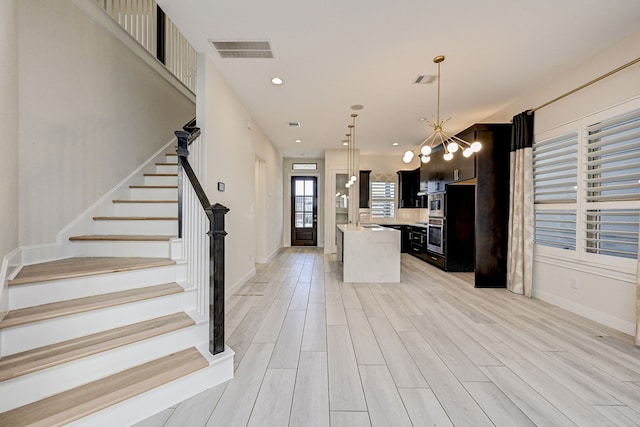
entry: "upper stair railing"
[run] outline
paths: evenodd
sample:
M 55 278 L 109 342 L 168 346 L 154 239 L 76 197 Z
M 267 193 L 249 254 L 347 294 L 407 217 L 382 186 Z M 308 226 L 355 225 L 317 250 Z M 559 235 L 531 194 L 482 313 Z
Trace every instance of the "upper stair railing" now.
M 195 127 L 195 119 L 175 133 L 178 140 L 178 207 L 179 236 L 183 239 L 184 255 L 188 262 L 188 281 L 197 287 L 198 300 L 197 309 L 200 316 L 209 318 L 209 351 L 214 355 L 224 351 L 224 280 L 224 268 L 225 254 L 224 239 L 226 235 L 224 220 L 229 209 L 219 203 L 212 206 L 197 176 L 204 171 L 204 156 L 202 144 L 196 143 L 200 136 L 200 129 Z M 193 168 L 189 159 L 190 153 L 188 149 L 192 150 Z
M 187 87 L 195 93 L 196 75 L 196 52 L 187 40 L 168 17 L 164 13 L 154 0 L 96 0 L 99 5 L 135 39 L 162 63 Z

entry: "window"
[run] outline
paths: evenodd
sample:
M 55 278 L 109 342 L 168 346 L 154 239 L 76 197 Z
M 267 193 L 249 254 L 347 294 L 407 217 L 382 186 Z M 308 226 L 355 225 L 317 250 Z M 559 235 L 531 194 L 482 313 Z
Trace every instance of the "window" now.
M 316 171 L 317 169 L 317 163 L 293 163 L 292 166 L 292 170 L 299 171 Z
M 535 244 L 560 249 L 576 250 L 576 213 L 578 170 L 578 132 L 570 131 L 535 143 L 533 149 L 533 173 L 534 185 L 535 221 L 534 240 Z
M 395 189 L 396 185 L 394 181 L 390 180 L 386 177 L 373 175 L 371 185 L 371 218 L 395 218 Z
M 631 202 L 640 201 L 640 109 L 620 115 L 588 125 L 586 129 L 586 205 L 585 250 L 590 253 L 636 259 L 638 255 L 638 221 L 640 209 L 631 209 Z
M 533 145 L 533 157 L 535 241 L 539 253 L 587 262 L 592 262 L 634 269 L 638 253 L 638 246 L 640 210 L 640 102 L 633 100 L 633 107 L 623 105 L 588 117 L 542 135 Z

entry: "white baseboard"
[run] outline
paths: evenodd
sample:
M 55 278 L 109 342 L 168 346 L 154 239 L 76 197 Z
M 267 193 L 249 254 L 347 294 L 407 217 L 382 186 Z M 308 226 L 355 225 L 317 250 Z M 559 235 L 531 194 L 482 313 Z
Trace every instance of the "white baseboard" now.
M 536 298 L 562 308 L 579 315 L 632 336 L 635 335 L 635 329 L 636 327 L 634 323 L 621 319 L 574 302 L 543 291 L 536 291 L 534 288 L 533 296 Z
M 247 282 L 251 278 L 256 275 L 256 269 L 254 268 L 249 271 L 241 278 L 235 283 L 225 288 L 225 302 L 227 302 L 230 296 L 237 292 L 241 286 Z

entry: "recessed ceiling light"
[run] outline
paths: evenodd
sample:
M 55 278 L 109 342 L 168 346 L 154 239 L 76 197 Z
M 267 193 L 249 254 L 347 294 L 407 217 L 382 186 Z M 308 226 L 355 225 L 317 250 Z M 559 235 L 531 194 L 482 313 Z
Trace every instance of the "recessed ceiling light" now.
M 275 85 L 281 85 L 283 84 L 283 80 L 282 79 L 278 77 L 275 77 L 271 79 L 271 82 Z
M 426 121 L 427 119 L 423 117 L 421 117 L 417 120 L 419 121 L 423 122 L 421 121 Z
M 356 104 L 349 107 L 353 110 L 362 110 L 364 107 L 365 106 L 358 104 Z
M 348 146 L 349 145 L 348 142 L 343 142 L 342 145 L 344 146 Z
M 397 142 L 392 143 L 393 146 L 397 146 L 400 144 Z
M 300 139 L 296 139 L 295 142 L 298 143 L 302 143 L 302 140 Z

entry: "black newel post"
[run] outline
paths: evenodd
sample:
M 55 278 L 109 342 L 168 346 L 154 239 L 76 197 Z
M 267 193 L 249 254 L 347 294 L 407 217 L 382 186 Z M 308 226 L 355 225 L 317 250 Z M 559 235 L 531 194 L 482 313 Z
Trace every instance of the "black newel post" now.
M 215 204 L 207 209 L 207 213 L 211 221 L 209 234 L 210 238 L 210 272 L 212 279 L 210 282 L 210 340 L 209 351 L 214 355 L 224 351 L 224 306 L 225 296 L 224 292 L 225 284 L 225 275 L 224 271 L 225 257 L 225 237 L 227 234 L 225 230 L 225 215 L 229 212 L 228 208 L 220 204 Z
M 187 159 L 189 155 L 188 146 L 191 135 L 188 131 L 174 131 L 178 141 L 177 153 L 178 157 L 178 237 L 182 239 L 183 217 L 183 184 L 184 176 L 183 159 Z

